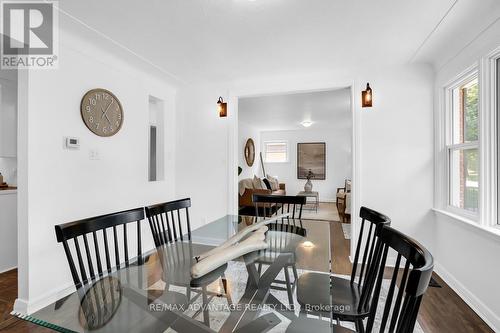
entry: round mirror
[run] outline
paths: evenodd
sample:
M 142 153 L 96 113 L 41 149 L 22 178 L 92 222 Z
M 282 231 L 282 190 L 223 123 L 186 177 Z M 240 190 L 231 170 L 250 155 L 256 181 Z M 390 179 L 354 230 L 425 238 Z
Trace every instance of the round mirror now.
M 244 154 L 247 165 L 251 167 L 254 163 L 255 157 L 255 147 L 254 142 L 250 137 L 246 142 L 244 152 Z

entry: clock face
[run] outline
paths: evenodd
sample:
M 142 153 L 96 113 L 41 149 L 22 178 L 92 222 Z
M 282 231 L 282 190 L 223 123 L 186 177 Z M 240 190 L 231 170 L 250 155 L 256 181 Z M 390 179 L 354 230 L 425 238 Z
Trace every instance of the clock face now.
M 114 94 L 107 90 L 98 88 L 88 91 L 81 100 L 81 115 L 84 122 L 88 129 L 98 136 L 107 137 L 112 136 L 118 132 L 121 128 L 123 123 L 123 110 L 121 104 Z

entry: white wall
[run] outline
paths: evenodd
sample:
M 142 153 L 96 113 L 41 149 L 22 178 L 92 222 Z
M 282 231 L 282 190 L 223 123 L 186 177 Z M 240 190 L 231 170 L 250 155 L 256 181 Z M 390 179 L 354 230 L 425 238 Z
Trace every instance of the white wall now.
M 434 242 L 432 217 L 433 189 L 433 72 L 431 67 L 426 65 L 406 65 L 400 66 L 373 68 L 345 68 L 341 70 L 301 76 L 285 76 L 235 82 L 231 91 L 234 104 L 238 96 L 255 96 L 269 94 L 342 88 L 353 85 L 352 100 L 354 104 L 353 125 L 357 130 L 353 140 L 353 171 L 354 189 L 359 197 L 353 199 L 353 209 L 359 209 L 359 205 L 365 205 L 389 215 L 392 219 L 393 226 L 417 239 L 432 251 Z M 360 106 L 361 91 L 366 87 L 366 82 L 370 82 L 374 95 L 374 108 L 364 108 Z M 352 242 L 351 252 L 356 243 Z
M 336 200 L 336 188 L 344 186 L 345 179 L 350 179 L 352 174 L 352 153 L 351 145 L 352 127 L 342 122 L 342 126 L 335 126 L 333 123 L 330 130 L 324 129 L 316 130 L 314 126 L 302 130 L 290 131 L 269 131 L 261 132 L 261 137 L 262 145 L 267 141 L 280 140 L 284 140 L 288 142 L 289 148 L 289 161 L 286 163 L 265 163 L 266 173 L 278 177 L 279 181 L 285 183 L 287 194 L 292 195 L 296 195 L 299 191 L 303 191 L 306 180 L 301 179 L 297 179 L 297 143 L 318 142 L 326 142 L 326 180 L 320 180 L 312 179 L 313 191 L 318 191 L 320 196 L 320 201 L 328 201 L 332 202 Z
M 407 65 L 387 68 L 359 68 L 336 72 L 326 72 L 316 75 L 275 77 L 229 83 L 224 87 L 209 85 L 182 88 L 179 94 L 179 115 L 177 131 L 180 151 L 176 158 L 178 192 L 197 199 L 197 206 L 204 208 L 197 216 L 197 222 L 237 211 L 237 178 L 236 168 L 239 162 L 240 143 L 238 137 L 238 97 L 244 97 L 279 93 L 341 88 L 352 85 L 354 106 L 353 123 L 358 125 L 357 134 L 353 139 L 358 150 L 353 152 L 353 159 L 357 161 L 359 169 L 353 177 L 359 184 L 359 199 L 353 199 L 355 205 L 365 205 L 389 215 L 395 227 L 417 239 L 432 251 L 434 243 L 433 216 L 431 210 L 433 202 L 433 73 L 430 66 L 418 65 Z M 374 108 L 362 109 L 359 100 L 368 80 L 374 91 Z M 219 119 L 215 109 L 217 98 L 222 94 L 228 102 L 229 118 Z
M 228 131 L 228 124 L 234 117 L 234 105 L 228 104 L 228 118 L 219 118 L 217 110 L 217 100 L 219 96 L 226 96 L 225 90 L 209 85 L 198 86 L 194 85 L 184 85 L 179 90 L 177 97 L 177 117 L 176 122 L 177 144 L 177 153 L 175 158 L 176 174 L 177 197 L 190 197 L 192 201 L 192 207 L 190 211 L 191 221 L 193 229 L 207 223 L 228 213 L 228 142 L 229 138 Z M 230 169 L 235 178 L 237 174 L 236 161 Z
M 453 287 L 484 320 L 496 331 L 500 331 L 500 285 L 497 278 L 500 274 L 499 256 L 500 250 L 500 237 L 492 235 L 486 231 L 476 228 L 458 220 L 436 213 L 433 229 L 435 230 L 436 246 L 434 254 L 437 261 L 436 271 L 442 276 L 449 285 Z M 439 70 L 436 76 L 435 109 L 436 117 L 440 111 L 439 104 L 439 91 L 448 82 L 491 51 L 500 46 L 500 20 L 494 24 Z
M 24 186 L 19 188 L 19 225 L 23 240 L 19 245 L 19 295 L 15 307 L 16 311 L 31 312 L 55 299 L 60 291 L 73 284 L 62 246 L 56 242 L 54 225 L 87 217 L 123 210 L 175 199 L 174 135 L 175 123 L 175 87 L 153 75 L 138 70 L 143 64 L 130 63 L 130 58 L 123 51 L 91 32 L 84 31 L 85 39 L 75 32 L 76 28 L 68 29 L 62 24 L 60 32 L 60 64 L 57 70 L 33 70 L 21 87 L 27 86 L 27 106 L 20 102 L 20 138 L 22 143 L 19 152 L 24 167 L 20 172 Z M 124 110 L 124 122 L 121 131 L 114 136 L 106 138 L 95 136 L 85 126 L 80 117 L 80 101 L 85 92 L 96 87 L 106 88 L 114 93 L 120 100 Z M 165 181 L 148 182 L 148 151 L 149 121 L 148 104 L 149 94 L 165 101 Z M 80 150 L 66 150 L 63 144 L 65 135 L 81 138 Z M 144 250 L 153 247 L 148 224 L 143 223 Z M 89 149 L 97 150 L 100 155 L 100 160 L 89 160 Z M 104 49 L 96 45 L 108 44 L 111 49 Z
M 239 179 L 251 178 L 255 175 L 262 178 L 263 176 L 261 169 L 261 163 L 260 158 L 261 146 L 260 131 L 256 128 L 252 126 L 240 121 L 238 124 L 238 146 L 239 150 L 238 157 L 238 166 L 242 167 L 242 172 L 239 177 Z M 251 167 L 247 165 L 244 155 L 244 151 L 246 143 L 249 138 L 253 139 L 255 147 L 255 158 L 254 163 Z
M 17 212 L 16 208 L 17 204 L 17 194 L 13 191 L 0 191 L 0 254 L 1 252 L 0 261 L 0 273 L 11 269 L 17 267 Z
M 17 71 L 13 70 L 0 70 L 0 101 L 1 105 L 0 110 L 0 172 L 3 176 L 5 182 L 12 186 L 17 185 L 17 98 Z
M 16 157 L 17 147 L 17 81 L 10 78 L 0 77 L 0 100 L 1 104 L 0 113 L 0 157 Z

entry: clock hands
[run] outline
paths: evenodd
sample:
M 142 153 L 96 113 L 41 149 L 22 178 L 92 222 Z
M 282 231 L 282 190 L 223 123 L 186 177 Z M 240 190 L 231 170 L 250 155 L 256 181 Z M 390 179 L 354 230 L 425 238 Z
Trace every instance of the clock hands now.
M 111 122 L 107 115 L 106 116 L 106 111 L 104 110 L 102 106 L 101 105 L 101 110 L 102 114 L 101 119 L 104 117 L 106 117 L 106 118 L 111 125 Z
M 112 99 L 110 104 L 107 107 L 105 111 L 101 106 L 101 110 L 103 113 L 101 117 L 101 119 L 105 117 L 106 117 L 106 118 L 110 124 L 111 126 L 111 122 L 108 116 L 107 117 L 107 113 L 111 105 L 112 103 L 113 105 L 114 100 Z

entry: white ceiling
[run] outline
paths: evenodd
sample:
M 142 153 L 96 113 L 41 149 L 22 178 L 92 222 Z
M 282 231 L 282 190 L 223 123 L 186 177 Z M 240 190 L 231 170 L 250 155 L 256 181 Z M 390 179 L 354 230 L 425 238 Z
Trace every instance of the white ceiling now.
M 200 80 L 225 81 L 259 76 L 317 72 L 362 65 L 375 65 L 379 66 L 423 61 L 435 64 L 457 51 L 492 20 L 500 4 L 499 0 L 388 0 L 366 1 L 326 0 L 154 0 L 147 1 L 127 0 L 65 0 L 58 3 L 63 13 L 69 14 L 83 23 L 95 29 L 169 73 L 188 82 Z M 462 34 L 453 35 L 455 29 L 466 31 Z
M 474 40 L 477 36 L 494 22 L 500 18 L 500 0 L 456 0 L 454 4 L 447 14 L 418 51 L 412 60 L 420 62 L 432 63 L 437 71 L 454 57 L 467 45 Z
M 260 131 L 287 130 L 291 130 L 304 129 L 300 122 L 307 121 L 313 121 L 312 125 L 305 130 L 313 131 L 319 129 L 345 128 L 351 126 L 352 118 L 350 107 L 350 88 L 345 88 L 336 90 L 278 95 L 273 95 L 257 97 L 240 98 L 238 102 L 238 113 L 239 121 L 251 126 Z

